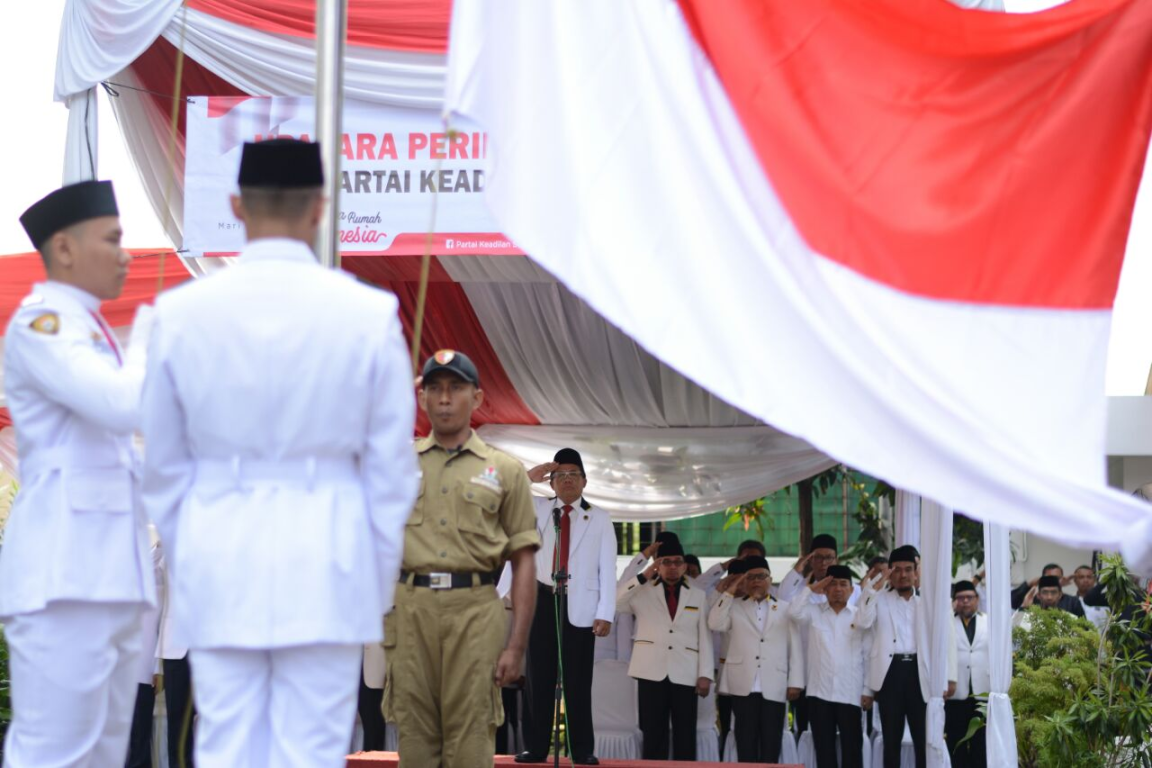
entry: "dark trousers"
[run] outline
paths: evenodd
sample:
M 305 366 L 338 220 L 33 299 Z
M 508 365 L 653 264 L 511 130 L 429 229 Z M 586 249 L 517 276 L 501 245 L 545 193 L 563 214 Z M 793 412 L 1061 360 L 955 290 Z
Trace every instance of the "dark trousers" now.
M 742 763 L 777 763 L 780 754 L 785 713 L 785 703 L 767 700 L 759 693 L 753 693 L 747 696 L 731 696 L 732 710 L 735 716 L 735 737 L 738 761 Z
M 861 722 L 862 712 L 860 707 L 847 704 L 832 702 L 813 697 L 808 699 L 808 708 L 817 763 L 818 768 L 862 768 L 863 734 Z M 837 763 L 836 742 L 837 731 L 839 731 L 841 760 Z
M 719 727 L 719 744 L 721 757 L 724 757 L 723 753 L 726 745 L 728 733 L 731 729 L 731 725 L 733 710 L 732 697 L 726 694 L 721 694 L 717 693 L 716 698 Z
M 129 746 L 126 764 L 127 768 L 152 768 L 152 742 L 153 714 L 155 703 L 155 691 L 151 684 L 139 684 L 138 687 L 130 733 Z
M 531 709 L 530 724 L 525 731 L 525 746 L 528 752 L 539 755 L 548 753 L 553 734 L 557 658 L 558 654 L 555 598 L 551 587 L 538 583 L 537 602 L 529 637 L 528 652 L 526 706 Z M 591 692 L 595 642 L 591 627 L 575 627 L 568 621 L 566 600 L 559 605 L 562 618 L 561 638 L 563 645 L 563 675 L 567 731 L 572 757 L 580 758 L 593 755 L 595 742 L 592 720 Z
M 971 720 L 978 716 L 976 699 L 970 697 L 960 701 L 945 701 L 945 736 L 953 768 L 986 768 L 986 728 L 979 728 L 971 739 L 958 747 L 959 742 L 966 736 Z
M 668 734 L 671 720 L 672 744 L 671 760 L 692 761 L 696 760 L 696 726 L 698 697 L 694 686 L 674 684 L 667 678 L 658 682 L 638 678 L 639 725 L 643 736 L 643 749 L 642 758 L 646 760 L 669 760 Z
M 517 729 L 523 728 L 519 721 L 519 690 L 515 688 L 508 688 L 501 688 L 501 697 L 505 715 L 503 725 L 497 728 L 496 735 L 496 754 L 506 755 L 517 753 L 515 737 Z
M 910 730 L 915 750 L 917 768 L 926 768 L 925 730 L 926 705 L 921 692 L 917 658 L 913 656 L 908 660 L 901 660 L 898 656 L 892 660 L 883 684 L 875 699 L 880 706 L 880 717 L 884 743 L 884 768 L 899 768 L 902 738 L 906 720 Z
M 802 692 L 798 698 L 791 703 L 791 709 L 793 714 L 794 730 L 797 736 L 801 734 L 808 728 L 809 722 L 809 713 L 808 700 L 806 696 L 806 692 Z
M 363 751 L 383 751 L 385 746 L 386 726 L 382 711 L 383 689 L 377 689 L 371 688 L 365 684 L 363 674 L 363 668 L 359 679 L 358 706 L 358 713 L 360 718 L 364 736 Z
M 169 767 L 174 768 L 193 768 L 193 749 L 194 743 L 191 719 L 195 716 L 191 686 L 191 671 L 187 656 L 182 659 L 162 659 L 167 718 Z M 183 762 L 181 762 L 181 739 L 186 716 L 190 719 L 183 751 Z

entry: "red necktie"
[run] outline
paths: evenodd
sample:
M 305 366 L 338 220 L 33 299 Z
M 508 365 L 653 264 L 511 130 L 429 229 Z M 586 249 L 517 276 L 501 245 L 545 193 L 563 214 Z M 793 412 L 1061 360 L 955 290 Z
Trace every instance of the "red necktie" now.
M 665 588 L 666 600 L 670 616 L 673 620 L 675 619 L 678 603 L 678 598 L 676 585 L 665 584 Z
M 571 525 L 570 514 L 573 506 L 565 504 L 562 508 L 563 514 L 560 521 L 560 537 L 558 549 L 559 553 L 558 569 L 555 555 L 553 568 L 554 572 L 558 572 L 563 571 L 567 576 L 567 571 L 569 556 L 570 529 Z
M 90 313 L 100 327 L 108 343 L 115 354 L 118 364 L 122 366 L 122 362 L 118 346 L 112 336 L 108 328 L 103 319 L 98 312 L 90 310 Z

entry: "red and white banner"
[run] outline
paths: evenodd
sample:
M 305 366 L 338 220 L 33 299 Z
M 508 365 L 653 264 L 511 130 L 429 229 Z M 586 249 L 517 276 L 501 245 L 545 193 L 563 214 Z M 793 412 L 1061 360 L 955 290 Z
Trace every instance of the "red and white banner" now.
M 343 125 L 340 208 L 340 240 L 342 253 L 353 255 L 413 255 L 425 252 L 430 229 L 434 253 L 507 255 L 522 253 L 498 231 L 483 199 L 488 136 L 463 119 L 447 130 L 437 111 L 346 102 Z M 237 191 L 236 182 L 243 143 L 278 137 L 309 138 L 314 132 L 314 104 L 311 99 L 288 97 L 234 97 L 200 96 L 188 104 L 184 226 L 186 249 L 207 255 L 239 252 L 244 244 L 243 226 L 232 215 L 228 197 Z
M 596 0 L 575 4 L 456 1 L 453 12 L 446 107 L 473 119 L 491 134 L 487 199 L 503 231 L 600 314 L 668 364 L 726 401 L 854 466 L 971 515 L 1080 545 L 1120 548 L 1145 565 L 1152 563 L 1152 509 L 1104 486 L 1105 362 L 1111 308 L 1152 123 L 1152 4 L 1142 0 L 1080 0 L 1042 14 L 1023 16 L 963 10 L 943 0 L 730 0 Z M 564 153 L 550 151 L 562 135 Z

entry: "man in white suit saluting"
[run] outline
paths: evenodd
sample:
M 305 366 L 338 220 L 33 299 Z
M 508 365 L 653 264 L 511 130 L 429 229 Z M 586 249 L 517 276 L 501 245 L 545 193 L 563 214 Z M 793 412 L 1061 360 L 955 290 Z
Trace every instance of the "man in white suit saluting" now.
M 535 467 L 527 473 L 533 482 L 541 482 L 548 476 L 555 497 L 536 499 L 537 528 L 543 542 L 536 554 L 537 602 L 528 644 L 527 697 L 531 714 L 524 752 L 516 757 L 516 763 L 538 763 L 547 760 L 554 721 L 557 656 L 562 656 L 565 702 L 571 755 L 576 765 L 597 765 L 592 718 L 591 688 L 596 638 L 608 635 L 616 609 L 615 559 L 618 544 L 609 514 L 586 501 L 582 495 L 587 482 L 581 455 L 575 449 L 565 448 L 557 452 L 552 462 Z M 556 580 L 563 580 L 567 587 L 562 599 L 555 591 Z M 562 617 L 562 627 L 557 628 L 557 616 Z
M 797 699 L 805 684 L 804 658 L 798 629 L 789 618 L 789 604 L 770 596 L 771 576 L 767 560 L 759 555 L 745 557 L 742 563 L 746 570 L 732 581 L 710 611 L 708 623 L 712 630 L 727 634 L 728 646 L 719 681 L 719 691 L 732 697 L 732 709 L 736 719 L 735 738 L 739 762 L 778 762 L 785 719 L 785 702 Z M 737 590 L 744 585 L 746 597 L 737 598 Z
M 683 549 L 678 540 L 667 540 L 661 546 L 658 560 L 643 573 L 620 585 L 617 595 L 619 610 L 635 614 L 636 627 L 629 675 L 638 680 L 639 723 L 643 736 L 643 759 L 667 760 L 669 723 L 671 718 L 672 760 L 696 760 L 696 737 L 697 697 L 707 697 L 714 674 L 714 663 L 711 633 L 707 625 L 708 600 L 705 591 L 692 586 L 685 577 L 686 567 Z

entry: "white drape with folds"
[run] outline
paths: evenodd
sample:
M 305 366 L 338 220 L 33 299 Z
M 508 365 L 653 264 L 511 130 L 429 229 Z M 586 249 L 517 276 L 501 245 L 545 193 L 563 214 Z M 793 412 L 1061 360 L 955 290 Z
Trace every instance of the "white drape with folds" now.
M 920 506 L 921 526 L 921 599 L 918 608 L 927 612 L 928 648 L 918 648 L 918 652 L 927 652 L 930 679 L 926 718 L 927 762 L 929 768 L 947 768 L 951 765 L 944 737 L 945 718 L 943 693 L 948 686 L 948 664 L 949 644 L 955 642 L 951 628 L 953 617 L 951 594 L 951 580 L 953 511 L 925 498 Z
M 760 425 L 758 421 L 727 404 L 661 363 L 528 259 L 513 257 L 440 257 L 449 276 L 462 285 L 475 312 L 521 399 L 546 424 L 671 427 L 724 427 Z
M 994 523 L 984 523 L 984 537 L 987 605 L 982 606 L 988 617 L 989 633 L 990 688 L 986 726 L 988 768 L 1018 768 L 1018 755 L 1013 711 L 1008 692 L 1013 675 L 1012 652 L 1012 635 L 1010 595 L 1010 576 L 1011 560 L 1008 528 Z
M 921 496 L 897 488 L 894 516 L 895 540 L 895 546 L 911 545 L 918 548 L 921 546 Z
M 830 467 L 834 462 L 806 444 L 768 427 L 702 428 L 670 428 L 485 425 L 478 432 L 484 440 L 531 466 L 551 461 L 558 447 L 567 446 L 580 450 L 589 480 L 587 497 L 619 520 L 662 520 L 701 514 L 760 497 Z

